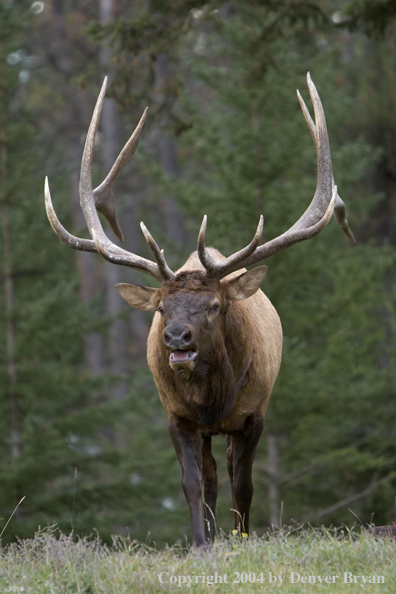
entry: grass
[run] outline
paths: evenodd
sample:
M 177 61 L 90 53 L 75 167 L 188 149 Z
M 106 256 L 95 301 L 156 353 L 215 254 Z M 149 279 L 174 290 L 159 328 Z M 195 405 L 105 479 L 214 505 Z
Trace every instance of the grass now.
M 137 541 L 115 538 L 111 548 L 103 544 L 99 538 L 75 538 L 59 533 L 55 528 L 48 528 L 37 533 L 34 539 L 14 543 L 0 550 L 0 593 L 22 592 L 28 594 L 67 594 L 71 593 L 98 594 L 110 593 L 123 594 L 169 592 L 202 592 L 209 588 L 211 592 L 254 593 L 303 593 L 307 592 L 395 594 L 396 590 L 396 543 L 386 539 L 375 540 L 370 534 L 350 532 L 346 529 L 332 530 L 311 528 L 297 532 L 270 533 L 260 538 L 256 536 L 241 541 L 238 535 L 222 536 L 209 552 L 187 549 L 180 544 L 158 551 Z M 366 585 L 360 577 L 354 583 L 352 576 L 366 576 Z M 369 576 L 374 576 L 376 583 L 369 583 Z M 291 584 L 291 578 L 298 579 L 297 573 L 301 579 Z M 344 583 L 344 572 L 347 572 L 347 583 Z M 328 575 L 329 584 L 323 580 Z M 322 584 L 316 576 L 322 577 Z M 224 574 L 228 580 L 224 584 Z

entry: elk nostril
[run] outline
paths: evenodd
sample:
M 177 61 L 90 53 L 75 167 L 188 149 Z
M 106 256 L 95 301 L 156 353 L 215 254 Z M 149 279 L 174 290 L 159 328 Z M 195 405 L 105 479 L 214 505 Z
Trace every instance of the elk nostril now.
M 165 343 L 169 345 L 171 343 L 172 339 L 172 335 L 166 331 L 165 331 L 163 335 L 164 337 Z
M 191 333 L 189 329 L 185 329 L 181 335 L 181 339 L 185 342 L 187 343 L 188 342 L 191 340 Z

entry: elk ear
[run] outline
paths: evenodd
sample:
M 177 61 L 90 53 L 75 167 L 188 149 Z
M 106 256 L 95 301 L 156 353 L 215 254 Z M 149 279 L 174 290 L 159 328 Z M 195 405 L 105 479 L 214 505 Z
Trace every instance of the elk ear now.
M 226 294 L 229 301 L 231 303 L 235 301 L 246 299 L 255 293 L 258 289 L 268 269 L 268 266 L 263 265 L 246 272 L 238 277 L 234 278 L 227 282 Z
M 123 299 L 132 307 L 140 310 L 155 311 L 160 301 L 160 290 L 158 289 L 125 283 L 118 283 L 115 287 Z

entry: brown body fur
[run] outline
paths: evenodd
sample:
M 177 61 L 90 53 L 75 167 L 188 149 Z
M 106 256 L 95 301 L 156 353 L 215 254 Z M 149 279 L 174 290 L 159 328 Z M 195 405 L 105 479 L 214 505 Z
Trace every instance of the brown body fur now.
M 264 415 L 280 366 L 282 345 L 282 329 L 278 314 L 266 295 L 260 289 L 248 299 L 234 302 L 225 314 L 224 341 L 231 366 L 231 374 L 227 378 L 228 383 L 235 382 L 230 388 L 236 388 L 236 396 L 234 404 L 225 417 L 218 420 L 209 426 L 199 425 L 200 429 L 215 433 L 230 434 L 241 429 L 246 418 L 253 413 Z M 164 325 L 160 314 L 156 311 L 148 339 L 147 352 L 148 364 L 152 373 L 163 405 L 168 413 L 197 422 L 197 406 L 206 404 L 212 408 L 215 417 L 220 404 L 214 398 L 209 386 L 192 394 L 185 382 L 177 377 L 168 364 L 169 354 L 162 342 L 162 336 Z M 195 252 L 178 272 L 197 270 L 205 271 Z M 220 381 L 219 374 L 222 361 L 212 361 L 216 368 L 217 380 Z M 228 276 L 224 280 L 241 275 L 241 270 Z M 216 383 L 216 377 L 212 380 Z
M 281 361 L 282 339 L 281 323 L 275 308 L 258 287 L 266 271 L 266 266 L 244 274 L 244 269 L 234 272 L 220 281 L 209 280 L 195 252 L 173 278 L 164 282 L 158 290 L 124 285 L 117 287 L 123 297 L 134 307 L 161 310 L 155 313 L 148 340 L 148 363 L 155 380 L 162 403 L 167 412 L 169 433 L 182 469 L 182 483 L 189 508 L 195 546 L 202 546 L 214 540 L 217 491 L 216 463 L 211 452 L 211 435 L 220 433 L 227 436 L 227 467 L 230 479 L 234 513 L 234 527 L 240 532 L 249 532 L 249 512 L 253 494 L 252 467 L 255 453 L 264 425 L 264 416 Z M 186 331 L 187 341 L 184 352 L 193 347 L 193 361 L 173 362 L 169 353 L 171 346 L 165 335 L 172 326 L 178 341 Z M 212 258 L 224 259 L 219 252 L 210 248 Z M 213 302 L 217 302 L 218 315 L 210 313 Z

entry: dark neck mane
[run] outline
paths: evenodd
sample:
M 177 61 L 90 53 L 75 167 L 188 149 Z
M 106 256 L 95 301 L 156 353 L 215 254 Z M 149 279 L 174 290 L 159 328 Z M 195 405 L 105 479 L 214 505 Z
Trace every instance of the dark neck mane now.
M 199 360 L 195 369 L 189 374 L 185 372 L 174 372 L 168 366 L 168 372 L 171 376 L 176 391 L 182 398 L 185 405 L 190 411 L 196 423 L 208 428 L 225 418 L 235 404 L 237 390 L 233 369 L 223 342 L 222 346 L 212 350 L 210 361 L 203 358 Z

